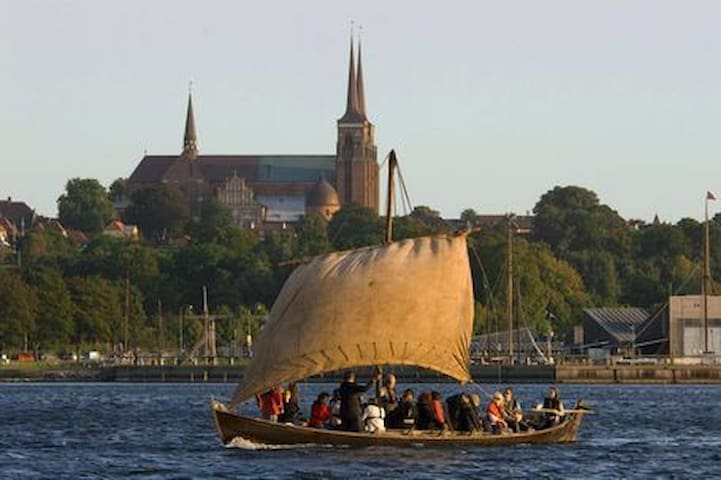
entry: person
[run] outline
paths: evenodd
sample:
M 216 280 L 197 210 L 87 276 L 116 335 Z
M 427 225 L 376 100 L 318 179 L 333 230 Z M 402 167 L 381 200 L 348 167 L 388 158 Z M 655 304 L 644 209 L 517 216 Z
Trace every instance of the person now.
M 436 391 L 432 391 L 431 394 L 433 411 L 434 413 L 433 422 L 436 428 L 441 429 L 446 429 L 446 424 L 443 405 L 443 399 L 440 393 Z
M 387 423 L 389 428 L 401 429 L 403 428 L 412 429 L 415 425 L 418 414 L 418 410 L 415 404 L 414 392 L 410 389 L 405 389 L 397 406 L 392 412 L 388 414 L 388 421 Z
M 467 432 L 482 431 L 482 423 L 479 417 L 478 408 L 480 405 L 480 396 L 475 393 L 468 395 L 464 395 L 461 400 L 459 422 L 459 426 L 458 430 Z
M 468 394 L 464 392 L 447 398 L 446 402 L 448 415 L 448 422 L 454 430 L 471 432 L 483 430 L 477 409 L 480 404 L 480 397 L 476 394 Z
M 417 425 L 419 429 L 425 430 L 434 429 L 444 430 L 446 427 L 445 418 L 441 401 L 442 399 L 440 393 L 436 391 L 425 392 L 420 395 L 417 403 L 418 415 Z
M 380 380 L 381 376 L 380 372 L 376 372 L 374 378 L 364 386 L 356 384 L 354 371 L 347 371 L 344 376 L 344 380 L 339 387 L 341 427 L 343 430 L 361 432 L 362 428 L 361 418 L 362 414 L 361 405 L 361 395 L 367 391 L 376 381 Z
M 379 405 L 384 408 L 386 412 L 389 416 L 398 406 L 398 396 L 396 390 L 396 376 L 392 373 L 388 373 L 385 378 L 383 385 L 379 387 L 377 394 Z
M 331 417 L 328 423 L 328 428 L 339 428 L 341 425 L 340 407 L 341 403 L 340 394 L 340 389 L 335 389 L 332 394 L 331 398 L 329 402 L 329 406 L 331 411 Z
M 504 404 L 503 413 L 504 419 L 512 431 L 518 433 L 522 431 L 528 431 L 530 428 L 527 422 L 525 421 L 522 409 L 520 403 L 516 398 L 511 388 L 507 387 L 503 392 Z
M 294 385 L 290 385 L 283 393 L 283 411 L 278 416 L 278 422 L 287 423 L 300 424 L 302 421 L 300 409 L 298 402 L 298 396 L 297 391 L 294 387 Z
M 559 423 L 564 415 L 564 406 L 559 394 L 557 387 L 551 387 L 548 392 L 547 396 L 544 399 L 542 407 L 545 412 L 545 422 L 544 429 L 555 425 Z
M 386 431 L 385 422 L 386 413 L 383 407 L 379 405 L 377 399 L 370 399 L 368 403 L 364 409 L 363 414 L 361 419 L 363 423 L 364 431 L 371 433 L 382 433 Z
M 502 394 L 497 390 L 493 395 L 493 396 L 486 409 L 487 418 L 491 428 L 491 432 L 495 434 L 499 434 L 507 430 L 508 426 L 503 417 L 503 402 L 504 402 Z
M 278 422 L 278 417 L 283 411 L 283 392 L 282 387 L 279 385 L 257 396 L 256 397 L 258 408 L 260 409 L 262 418 L 274 422 Z
M 461 409 L 461 405 L 463 397 L 467 397 L 467 393 L 458 393 L 447 398 L 446 401 L 448 417 L 448 422 L 454 430 L 459 430 L 460 425 Z
M 308 424 L 310 427 L 321 428 L 327 428 L 328 425 L 331 419 L 331 409 L 329 402 L 330 395 L 326 392 L 321 392 L 312 405 L 310 419 Z

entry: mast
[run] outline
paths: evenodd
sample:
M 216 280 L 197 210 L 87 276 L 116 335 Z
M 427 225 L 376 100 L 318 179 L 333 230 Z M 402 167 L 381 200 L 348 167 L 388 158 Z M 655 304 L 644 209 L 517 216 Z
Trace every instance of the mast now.
M 388 178 L 387 193 L 386 212 L 385 243 L 387 244 L 392 242 L 392 216 L 393 206 L 394 184 L 394 174 L 397 167 L 397 158 L 394 150 L 391 150 L 389 154 L 388 167 Z
M 507 310 L 508 332 L 508 351 L 510 363 L 513 363 L 513 357 L 514 353 L 513 346 L 513 267 L 512 230 L 512 222 L 513 214 L 508 214 L 507 247 Z
M 704 337 L 704 354 L 714 353 L 709 349 L 708 326 L 708 296 L 710 273 L 710 243 L 708 209 L 708 200 L 716 200 L 715 195 L 708 190 L 705 199 L 705 221 L 704 244 L 704 260 L 702 282 L 701 291 L 702 289 L 703 307 Z
M 130 285 L 129 282 L 129 277 L 126 273 L 125 283 L 124 314 L 124 324 L 123 349 L 124 353 L 129 351 L 128 339 L 129 327 L 130 294 L 129 296 Z

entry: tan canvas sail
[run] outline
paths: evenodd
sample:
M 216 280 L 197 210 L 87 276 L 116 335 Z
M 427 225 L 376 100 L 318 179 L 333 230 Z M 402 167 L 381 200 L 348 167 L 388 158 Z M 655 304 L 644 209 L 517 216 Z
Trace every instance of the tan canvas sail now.
M 469 380 L 469 348 L 473 317 L 473 292 L 465 235 L 440 235 L 406 240 L 380 246 L 321 256 L 298 268 L 288 279 L 274 304 L 245 376 L 233 396 L 231 407 L 275 385 L 325 372 L 358 366 L 392 364 L 416 365 L 433 369 L 464 382 Z

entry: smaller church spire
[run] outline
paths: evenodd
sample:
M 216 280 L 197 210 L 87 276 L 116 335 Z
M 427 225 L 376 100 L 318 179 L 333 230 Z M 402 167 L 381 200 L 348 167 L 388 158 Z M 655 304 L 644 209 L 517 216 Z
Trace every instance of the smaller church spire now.
M 356 74 L 354 54 L 353 37 L 351 32 L 350 47 L 350 54 L 348 80 L 347 101 L 346 110 L 339 122 L 345 122 L 354 123 L 362 121 L 362 117 L 358 109 L 358 92 L 356 82 Z
M 197 135 L 195 125 L 194 115 L 192 101 L 192 93 L 189 87 L 188 101 L 183 148 L 183 153 L 186 154 L 197 155 Z M 192 89 L 192 82 L 191 87 Z
M 358 112 L 364 121 L 366 118 L 365 99 L 362 67 L 362 63 L 361 40 L 359 35 L 358 46 L 358 64 L 356 82 Z

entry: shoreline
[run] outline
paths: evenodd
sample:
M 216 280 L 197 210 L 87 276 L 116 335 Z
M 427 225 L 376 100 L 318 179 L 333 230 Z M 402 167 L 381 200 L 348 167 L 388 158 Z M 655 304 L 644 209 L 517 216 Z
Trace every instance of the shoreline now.
M 673 365 L 651 366 L 607 365 L 597 366 L 564 364 L 552 366 L 526 365 L 471 365 L 471 373 L 476 383 L 511 384 L 553 383 L 558 384 L 642 384 L 721 384 L 721 365 Z M 65 382 L 172 383 L 238 383 L 242 378 L 246 367 L 242 365 L 216 365 L 166 366 L 155 365 L 151 366 L 86 366 L 54 368 L 53 367 L 28 369 L 7 367 L 0 369 L 0 383 L 38 382 L 42 383 Z M 453 380 L 438 373 L 419 368 L 399 366 L 391 369 L 407 382 L 422 383 L 453 383 Z M 306 382 L 339 382 L 342 376 L 340 372 L 310 377 Z M 368 368 L 357 368 L 359 377 L 369 376 L 372 370 Z

